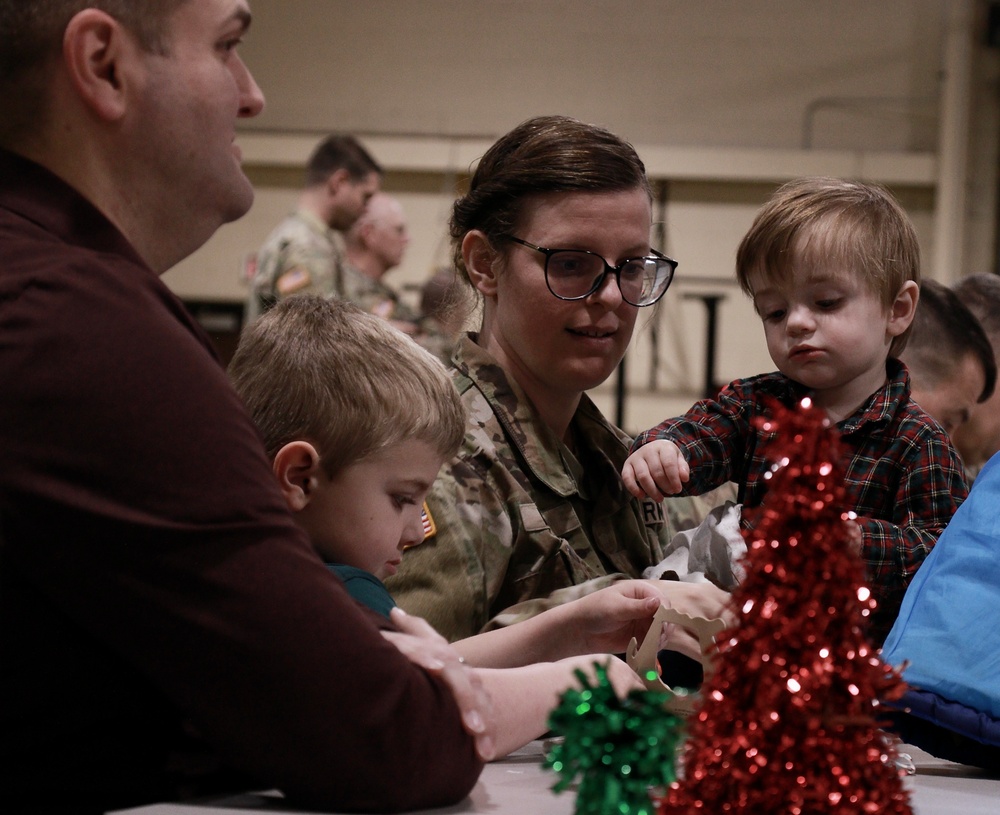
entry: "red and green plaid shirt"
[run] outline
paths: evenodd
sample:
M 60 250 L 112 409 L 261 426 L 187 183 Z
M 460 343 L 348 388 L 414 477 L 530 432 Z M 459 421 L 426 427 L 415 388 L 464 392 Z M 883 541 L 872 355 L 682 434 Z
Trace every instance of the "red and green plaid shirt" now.
M 908 374 L 903 364 L 891 358 L 887 364 L 888 381 L 853 415 L 837 424 L 847 465 L 846 483 L 853 510 L 857 513 L 863 536 L 862 555 L 877 607 L 872 617 L 870 633 L 877 645 L 882 643 L 897 615 L 907 585 L 968 492 L 961 463 L 945 431 L 911 400 Z M 747 510 L 759 507 L 769 484 L 764 477 L 772 465 L 762 453 L 770 436 L 754 426 L 751 418 L 770 415 L 763 397 L 769 396 L 790 407 L 810 392 L 778 372 L 734 381 L 715 398 L 699 401 L 685 415 L 665 421 L 635 438 L 632 450 L 655 439 L 670 439 L 683 450 L 692 472 L 684 492 L 698 495 L 731 480 L 740 484 L 740 499 Z

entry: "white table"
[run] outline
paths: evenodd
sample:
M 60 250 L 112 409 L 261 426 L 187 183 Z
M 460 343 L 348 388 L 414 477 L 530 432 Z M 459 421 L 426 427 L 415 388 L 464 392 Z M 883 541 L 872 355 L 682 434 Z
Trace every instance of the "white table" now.
M 557 775 L 541 768 L 543 749 L 541 742 L 534 742 L 506 759 L 486 765 L 480 779 L 467 799 L 452 807 L 422 811 L 427 815 L 547 815 L 572 815 L 576 795 L 571 789 L 556 796 L 550 789 L 558 779 Z M 1000 811 L 1000 778 L 992 778 L 977 769 L 934 758 L 914 747 L 903 745 L 899 751 L 911 754 L 918 772 L 905 780 L 916 815 L 998 815 Z M 117 815 L 221 815 L 226 812 L 253 810 L 264 811 L 303 812 L 285 808 L 281 797 L 268 793 L 252 793 L 201 804 L 159 804 L 123 811 Z

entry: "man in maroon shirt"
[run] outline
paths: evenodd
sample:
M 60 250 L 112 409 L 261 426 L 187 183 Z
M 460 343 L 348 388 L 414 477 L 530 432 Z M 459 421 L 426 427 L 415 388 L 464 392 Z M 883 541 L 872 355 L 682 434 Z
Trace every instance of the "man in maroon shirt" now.
M 286 511 L 257 435 L 212 352 L 207 338 L 158 276 L 248 209 L 254 196 L 235 144 L 235 120 L 259 113 L 264 98 L 235 50 L 251 19 L 246 0 L 97 0 L 93 2 L 0 0 L 0 401 L 0 812 L 91 812 L 247 785 L 278 787 L 299 805 L 355 811 L 421 808 L 452 803 L 467 794 L 492 751 L 493 717 L 479 680 L 416 619 L 403 620 L 390 642 L 322 564 Z

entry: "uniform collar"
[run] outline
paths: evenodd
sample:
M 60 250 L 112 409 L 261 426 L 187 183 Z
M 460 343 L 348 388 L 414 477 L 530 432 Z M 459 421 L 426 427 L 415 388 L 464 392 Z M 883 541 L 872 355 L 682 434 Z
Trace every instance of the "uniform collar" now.
M 304 208 L 300 208 L 295 211 L 296 216 L 306 223 L 311 230 L 329 237 L 333 236 L 335 232 L 332 228 L 313 212 Z
M 530 399 L 489 353 L 475 342 L 476 335 L 470 334 L 458 340 L 453 358 L 456 368 L 467 377 L 491 407 L 493 414 L 502 426 L 509 443 L 517 449 L 533 476 L 563 498 L 577 493 L 581 490 L 566 461 L 573 461 L 572 453 L 541 419 Z M 578 430 L 577 438 L 587 439 L 588 446 L 625 445 L 622 436 L 610 425 L 587 395 L 583 395 L 570 424 Z

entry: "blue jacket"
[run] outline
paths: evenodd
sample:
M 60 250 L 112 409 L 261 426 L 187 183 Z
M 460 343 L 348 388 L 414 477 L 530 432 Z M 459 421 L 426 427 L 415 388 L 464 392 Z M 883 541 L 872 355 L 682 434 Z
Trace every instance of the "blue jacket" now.
M 978 476 L 967 500 L 962 504 L 909 585 L 897 619 L 882 649 L 883 661 L 902 668 L 904 677 L 911 688 L 898 704 L 894 722 L 905 739 L 935 755 L 994 768 L 1000 766 L 1000 455 L 993 457 Z

